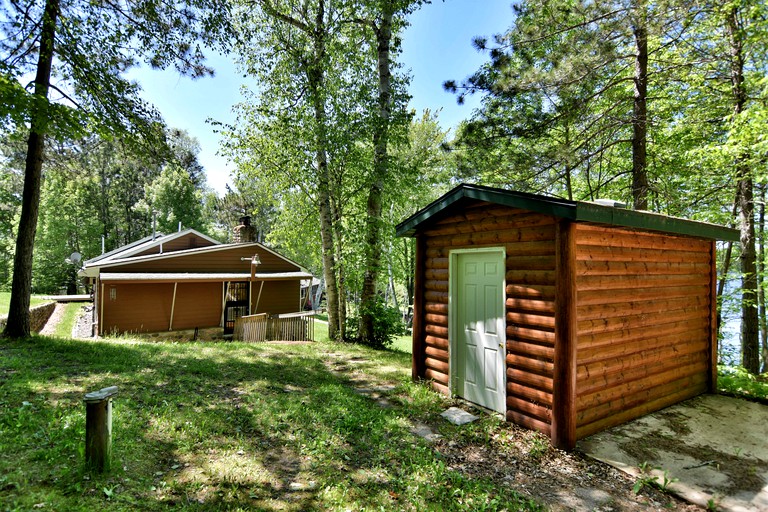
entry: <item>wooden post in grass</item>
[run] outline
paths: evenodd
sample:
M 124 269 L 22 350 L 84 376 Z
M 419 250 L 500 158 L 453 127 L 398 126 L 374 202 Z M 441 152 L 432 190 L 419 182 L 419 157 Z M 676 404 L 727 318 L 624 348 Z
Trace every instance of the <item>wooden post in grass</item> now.
M 116 394 L 118 389 L 115 385 L 85 395 L 84 400 L 86 408 L 86 435 L 85 458 L 86 464 L 89 468 L 98 472 L 108 471 L 110 469 L 111 457 L 112 403 L 112 397 Z

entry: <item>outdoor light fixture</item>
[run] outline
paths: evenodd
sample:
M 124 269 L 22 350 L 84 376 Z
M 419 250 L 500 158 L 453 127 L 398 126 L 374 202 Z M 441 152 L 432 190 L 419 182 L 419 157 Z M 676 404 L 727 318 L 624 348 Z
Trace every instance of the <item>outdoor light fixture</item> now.
M 240 257 L 241 261 L 251 261 L 251 265 L 256 266 L 260 265 L 261 263 L 258 253 L 253 253 L 255 254 L 251 257 Z
M 251 265 L 251 282 L 255 277 L 255 275 L 256 267 L 261 264 L 261 262 L 258 253 L 254 253 L 254 254 L 251 258 L 245 257 L 240 257 L 241 261 L 249 261 L 250 259 Z

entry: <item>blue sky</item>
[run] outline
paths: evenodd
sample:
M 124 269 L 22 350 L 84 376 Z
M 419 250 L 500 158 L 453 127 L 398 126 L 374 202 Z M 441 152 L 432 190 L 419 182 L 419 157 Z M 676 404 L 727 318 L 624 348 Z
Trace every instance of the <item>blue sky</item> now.
M 412 74 L 410 90 L 412 97 L 410 107 L 419 113 L 426 109 L 438 111 L 441 124 L 446 129 L 455 127 L 460 121 L 468 117 L 479 102 L 479 98 L 472 97 L 463 105 L 457 106 L 455 96 L 444 91 L 441 84 L 446 80 L 461 80 L 476 70 L 488 57 L 472 48 L 471 40 L 476 36 L 491 36 L 505 31 L 512 23 L 511 0 L 434 0 L 411 16 L 411 25 L 403 35 L 403 53 L 400 60 Z M 232 106 L 240 102 L 240 85 L 256 86 L 253 81 L 238 74 L 233 63 L 226 57 L 215 57 L 208 62 L 216 71 L 216 77 L 193 80 L 182 77 L 172 71 L 141 70 L 132 74 L 144 90 L 143 97 L 156 106 L 169 126 L 184 129 L 199 140 L 201 146 L 200 161 L 206 169 L 209 185 L 221 193 L 234 167 L 217 154 L 220 141 L 207 119 L 228 123 L 233 122 Z

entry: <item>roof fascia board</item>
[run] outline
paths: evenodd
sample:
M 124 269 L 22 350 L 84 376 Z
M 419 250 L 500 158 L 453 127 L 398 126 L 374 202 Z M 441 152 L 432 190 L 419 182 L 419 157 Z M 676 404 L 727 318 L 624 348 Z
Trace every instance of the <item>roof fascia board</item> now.
M 488 202 L 527 210 L 564 219 L 655 231 L 660 232 L 718 240 L 739 241 L 739 231 L 734 229 L 718 225 L 667 216 L 651 212 L 639 211 L 600 205 L 587 202 L 578 202 L 480 186 L 463 184 L 458 186 L 448 193 L 396 226 L 396 236 L 413 236 L 419 228 L 431 218 L 464 198 Z
M 577 215 L 575 220 L 639 229 L 655 231 L 673 234 L 718 240 L 731 241 L 739 241 L 739 231 L 735 229 L 708 223 L 667 216 L 653 212 L 639 211 L 600 205 L 580 201 L 577 206 Z
M 189 228 L 185 230 L 155 238 L 152 243 L 145 246 L 138 246 L 123 254 L 123 258 L 131 257 L 133 255 L 151 248 L 156 247 L 180 238 L 189 234 L 193 234 L 199 236 L 199 237 L 216 245 L 221 245 L 221 242 L 214 239 L 197 231 L 192 228 Z
M 231 250 L 237 248 L 249 246 L 262 249 L 291 264 L 296 266 L 300 271 L 307 272 L 307 270 L 294 262 L 270 249 L 258 242 L 250 243 L 228 244 L 223 244 L 207 247 L 176 251 L 160 254 L 156 254 L 134 257 L 111 261 L 98 267 L 103 268 L 109 268 L 117 266 L 127 265 L 149 261 L 177 258 L 189 255 L 204 254 L 202 253 Z
M 152 241 L 151 235 L 119 247 L 100 255 L 85 261 L 83 265 L 88 265 L 102 260 L 111 258 L 113 256 L 118 254 L 144 245 Z M 161 234 L 160 236 L 166 236 Z
M 508 191 L 476 185 L 462 184 L 427 206 L 396 226 L 396 236 L 413 236 L 419 226 L 433 216 L 465 198 L 483 201 L 513 207 L 522 208 L 541 213 L 569 219 L 575 219 L 577 202 L 560 199 L 555 199 L 543 201 L 541 196 L 519 192 Z
M 191 273 L 182 274 L 172 273 L 102 273 L 99 278 L 104 283 L 145 283 L 194 282 L 251 281 L 251 275 L 247 273 L 201 273 L 197 274 Z M 314 279 L 311 274 L 303 272 L 286 272 L 284 273 L 256 273 L 253 278 L 253 282 L 262 281 L 289 281 Z

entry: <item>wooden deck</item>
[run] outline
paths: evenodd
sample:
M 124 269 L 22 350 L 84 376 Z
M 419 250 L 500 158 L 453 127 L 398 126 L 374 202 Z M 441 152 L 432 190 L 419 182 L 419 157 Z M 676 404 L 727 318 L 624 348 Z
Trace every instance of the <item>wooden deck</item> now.
M 90 294 L 85 294 L 83 295 L 50 295 L 42 297 L 46 300 L 49 300 L 62 303 L 75 302 L 92 302 L 93 298 Z

